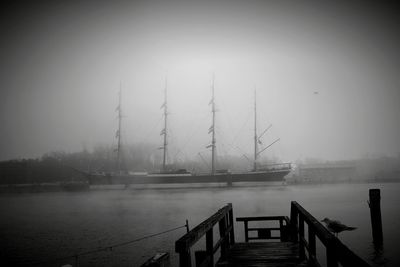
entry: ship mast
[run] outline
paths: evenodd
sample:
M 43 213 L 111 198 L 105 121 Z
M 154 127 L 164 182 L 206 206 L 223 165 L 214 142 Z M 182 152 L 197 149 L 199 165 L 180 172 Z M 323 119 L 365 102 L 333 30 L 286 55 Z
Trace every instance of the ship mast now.
M 120 172 L 121 160 L 121 123 L 122 119 L 121 102 L 121 89 L 122 85 L 120 83 L 119 98 L 119 102 L 116 110 L 118 111 L 118 129 L 116 133 L 117 143 L 117 171 Z
M 257 158 L 259 153 L 258 152 L 258 144 L 257 127 L 257 107 L 256 94 L 256 90 L 254 90 L 254 160 L 253 171 L 257 171 Z
M 161 136 L 162 134 L 164 137 L 163 148 L 162 146 L 163 152 L 163 171 L 166 171 L 167 157 L 167 117 L 168 113 L 167 106 L 167 78 L 165 79 L 164 98 L 164 102 L 162 106 L 164 109 L 164 128 L 161 132 Z
M 214 87 L 214 79 L 215 81 L 214 74 L 213 73 L 212 82 L 212 98 L 210 104 L 211 102 L 212 108 L 212 125 L 209 129 L 209 134 L 211 131 L 212 135 L 212 138 L 211 145 L 207 146 L 212 148 L 212 154 L 211 175 L 214 175 L 215 173 L 215 161 L 216 157 L 215 153 L 216 147 L 215 128 L 215 115 L 216 111 L 215 106 Z

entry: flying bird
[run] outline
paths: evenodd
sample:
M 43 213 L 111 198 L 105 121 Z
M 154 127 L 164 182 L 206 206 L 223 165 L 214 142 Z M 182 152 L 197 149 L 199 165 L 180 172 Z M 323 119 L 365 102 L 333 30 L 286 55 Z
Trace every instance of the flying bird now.
M 325 223 L 329 231 L 333 232 L 335 234 L 336 238 L 340 232 L 345 231 L 351 231 L 356 229 L 356 227 L 350 227 L 343 224 L 339 221 L 333 220 L 328 219 L 330 218 L 325 218 L 321 221 Z

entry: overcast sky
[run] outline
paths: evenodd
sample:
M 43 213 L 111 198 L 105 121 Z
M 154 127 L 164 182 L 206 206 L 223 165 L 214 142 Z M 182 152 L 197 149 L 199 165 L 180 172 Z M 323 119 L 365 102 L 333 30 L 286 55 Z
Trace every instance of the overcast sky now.
M 217 145 L 219 154 L 251 154 L 253 135 L 253 90 L 257 87 L 258 103 L 258 127 L 260 132 L 271 124 L 273 128 L 262 138 L 265 146 L 280 137 L 279 142 L 266 151 L 265 157 L 277 157 L 284 161 L 293 161 L 310 157 L 330 160 L 379 155 L 398 156 L 400 151 L 400 100 L 399 21 L 394 7 L 361 3 L 345 4 L 298 1 L 129 1 L 123 2 L 113 1 L 78 3 L 71 1 L 53 1 L 33 4 L 2 4 L 1 12 L 0 77 L 0 160 L 39 156 L 50 151 L 80 151 L 85 147 L 89 150 L 98 145 L 115 145 L 117 93 L 122 83 L 123 143 L 132 144 L 144 142 L 161 146 L 162 112 L 164 81 L 168 76 L 168 96 L 170 115 L 169 142 L 175 157 L 194 158 L 199 151 L 206 156 L 210 137 L 207 133 L 211 122 L 210 106 L 212 73 L 214 72 L 217 110 Z

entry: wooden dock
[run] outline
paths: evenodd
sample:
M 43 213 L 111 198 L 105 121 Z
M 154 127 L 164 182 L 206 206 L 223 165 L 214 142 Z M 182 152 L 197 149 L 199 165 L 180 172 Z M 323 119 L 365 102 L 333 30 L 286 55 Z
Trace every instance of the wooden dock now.
M 236 221 L 244 223 L 245 241 L 239 243 L 235 241 L 233 209 L 231 204 L 227 205 L 176 241 L 175 250 L 179 255 L 179 267 L 191 267 L 194 263 L 195 267 L 210 267 L 214 266 L 221 267 L 261 267 L 317 266 L 321 266 L 320 262 L 326 262 L 327 267 L 350 266 L 371 267 L 368 263 L 355 254 L 330 232 L 315 218 L 296 202 L 292 202 L 290 218 L 286 216 L 238 217 Z M 317 237 L 321 246 L 325 251 L 324 255 L 325 259 L 320 259 L 317 253 Z M 260 224 L 276 225 L 261 228 Z M 202 242 L 205 249 L 197 249 Z M 218 224 L 218 229 L 213 228 Z M 197 251 L 192 251 L 195 247 Z

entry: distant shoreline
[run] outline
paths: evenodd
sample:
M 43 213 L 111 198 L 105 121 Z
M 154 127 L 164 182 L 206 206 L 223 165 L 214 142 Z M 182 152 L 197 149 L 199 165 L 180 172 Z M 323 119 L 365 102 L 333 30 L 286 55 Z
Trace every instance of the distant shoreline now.
M 86 182 L 60 182 L 56 183 L 47 183 L 25 184 L 8 184 L 0 185 L 0 194 L 15 193 L 35 193 L 58 192 L 80 192 L 98 190 L 123 190 L 128 188 L 133 189 L 165 189 L 188 188 L 188 185 L 178 184 L 173 186 L 165 184 L 153 185 L 146 185 L 148 184 L 127 186 L 123 185 L 104 185 L 100 186 L 96 185 L 91 186 Z M 287 185 L 290 186 L 316 185 L 341 184 L 366 184 L 389 183 L 399 183 L 400 179 L 377 179 L 341 181 L 323 181 L 295 180 L 291 179 L 285 181 L 282 183 L 278 182 L 270 183 L 262 183 L 262 185 L 267 186 Z M 196 184 L 192 186 L 189 186 L 189 188 L 217 188 L 226 187 L 226 188 L 242 186 L 244 187 L 259 186 L 260 183 L 236 183 L 232 186 L 228 186 L 222 183 L 209 183 L 205 184 Z
M 56 183 L 46 183 L 24 184 L 12 184 L 0 185 L 0 193 L 32 193 L 53 192 L 59 192 L 66 191 L 64 192 L 77 191 L 86 191 L 90 190 L 90 185 L 86 182 L 60 182 Z

